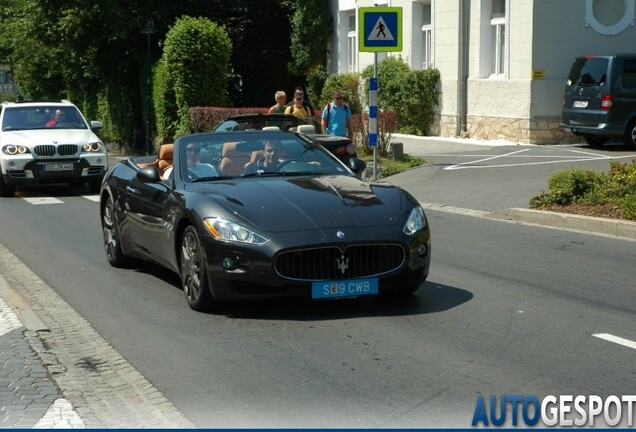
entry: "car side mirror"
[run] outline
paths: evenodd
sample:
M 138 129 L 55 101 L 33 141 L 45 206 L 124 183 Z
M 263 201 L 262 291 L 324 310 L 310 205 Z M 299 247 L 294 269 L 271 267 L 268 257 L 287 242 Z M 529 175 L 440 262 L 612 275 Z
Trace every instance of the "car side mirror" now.
M 91 121 L 90 124 L 92 130 L 94 131 L 98 131 L 102 129 L 103 129 L 103 125 L 101 122 L 97 121 Z
M 348 162 L 348 166 L 355 174 L 359 174 L 363 172 L 366 168 L 366 163 L 362 160 L 358 158 L 354 157 L 351 157 Z
M 154 166 L 148 166 L 140 169 L 137 173 L 136 178 L 142 182 L 147 183 L 156 183 L 162 180 L 161 179 L 159 174 L 159 170 Z

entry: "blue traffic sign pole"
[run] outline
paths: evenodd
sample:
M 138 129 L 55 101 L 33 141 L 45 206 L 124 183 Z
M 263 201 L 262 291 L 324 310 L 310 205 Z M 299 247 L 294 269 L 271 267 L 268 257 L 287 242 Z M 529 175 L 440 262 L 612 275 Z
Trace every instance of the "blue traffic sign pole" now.
M 378 82 L 377 75 L 378 63 L 377 52 L 402 51 L 402 7 L 375 7 L 363 7 L 358 10 L 361 22 L 359 28 L 359 51 L 364 52 L 374 52 L 374 66 L 373 77 L 369 82 L 369 120 L 368 143 L 373 149 L 373 180 L 377 180 L 377 141 L 378 113 L 377 100 Z
M 369 146 L 373 148 L 373 180 L 377 180 L 377 174 L 376 170 L 377 164 L 377 118 L 378 114 L 377 101 L 377 91 L 378 87 L 377 82 L 377 53 L 375 54 L 374 71 L 374 75 L 369 82 L 369 135 L 368 133 Z

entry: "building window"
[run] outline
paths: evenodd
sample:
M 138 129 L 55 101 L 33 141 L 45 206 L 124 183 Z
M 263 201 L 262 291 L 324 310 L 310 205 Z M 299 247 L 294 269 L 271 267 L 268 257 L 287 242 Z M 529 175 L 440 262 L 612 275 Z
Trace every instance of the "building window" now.
M 586 0 L 586 26 L 590 27 L 600 34 L 609 36 L 619 34 L 634 24 L 635 6 L 633 0 Z
M 347 66 L 348 72 L 357 72 L 357 52 L 358 48 L 357 44 L 356 21 L 355 13 L 348 16 L 348 28 L 347 39 L 348 43 L 347 50 Z
M 8 71 L 2 70 L 0 70 L 0 84 L 8 84 Z
M 432 23 L 431 2 L 422 4 L 422 25 L 421 29 L 422 47 L 422 61 L 421 65 L 424 70 L 432 66 Z
M 490 18 L 491 38 L 491 75 L 498 76 L 504 76 L 506 72 L 507 54 L 506 31 L 506 0 L 492 0 L 492 6 Z
M 432 0 L 421 0 L 412 2 L 412 27 L 413 41 L 411 49 L 411 68 L 415 70 L 418 69 L 425 69 L 433 66 L 433 30 L 433 17 Z

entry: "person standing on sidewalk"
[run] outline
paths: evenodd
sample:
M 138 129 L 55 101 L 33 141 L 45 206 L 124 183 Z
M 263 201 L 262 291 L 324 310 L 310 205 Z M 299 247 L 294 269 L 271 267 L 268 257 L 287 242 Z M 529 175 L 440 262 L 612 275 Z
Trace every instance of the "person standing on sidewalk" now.
M 333 101 L 327 104 L 323 110 L 321 118 L 322 118 L 322 122 L 323 132 L 327 134 L 352 138 L 351 135 L 352 134 L 351 121 L 352 117 L 349 105 L 343 102 L 343 97 L 341 91 L 336 90 L 333 95 Z

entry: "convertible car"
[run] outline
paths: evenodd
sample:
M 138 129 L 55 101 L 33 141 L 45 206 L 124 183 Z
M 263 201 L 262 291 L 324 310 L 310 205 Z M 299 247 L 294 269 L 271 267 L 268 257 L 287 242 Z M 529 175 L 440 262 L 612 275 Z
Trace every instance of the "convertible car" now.
M 324 300 L 390 293 L 412 293 L 424 282 L 429 272 L 430 256 L 430 231 L 424 211 L 412 195 L 399 187 L 384 183 L 366 183 L 355 176 L 356 159 L 348 167 L 306 134 L 274 131 L 199 133 L 181 137 L 175 143 L 161 146 L 158 156 L 133 157 L 112 165 L 101 185 L 100 209 L 106 257 L 114 267 L 130 267 L 138 259 L 153 261 L 179 274 L 186 300 L 193 310 L 203 311 L 230 300 L 296 295 L 317 300 Z M 267 169 L 245 170 L 246 166 L 264 160 L 263 150 L 276 145 L 279 155 Z M 199 165 L 210 165 L 204 171 Z

